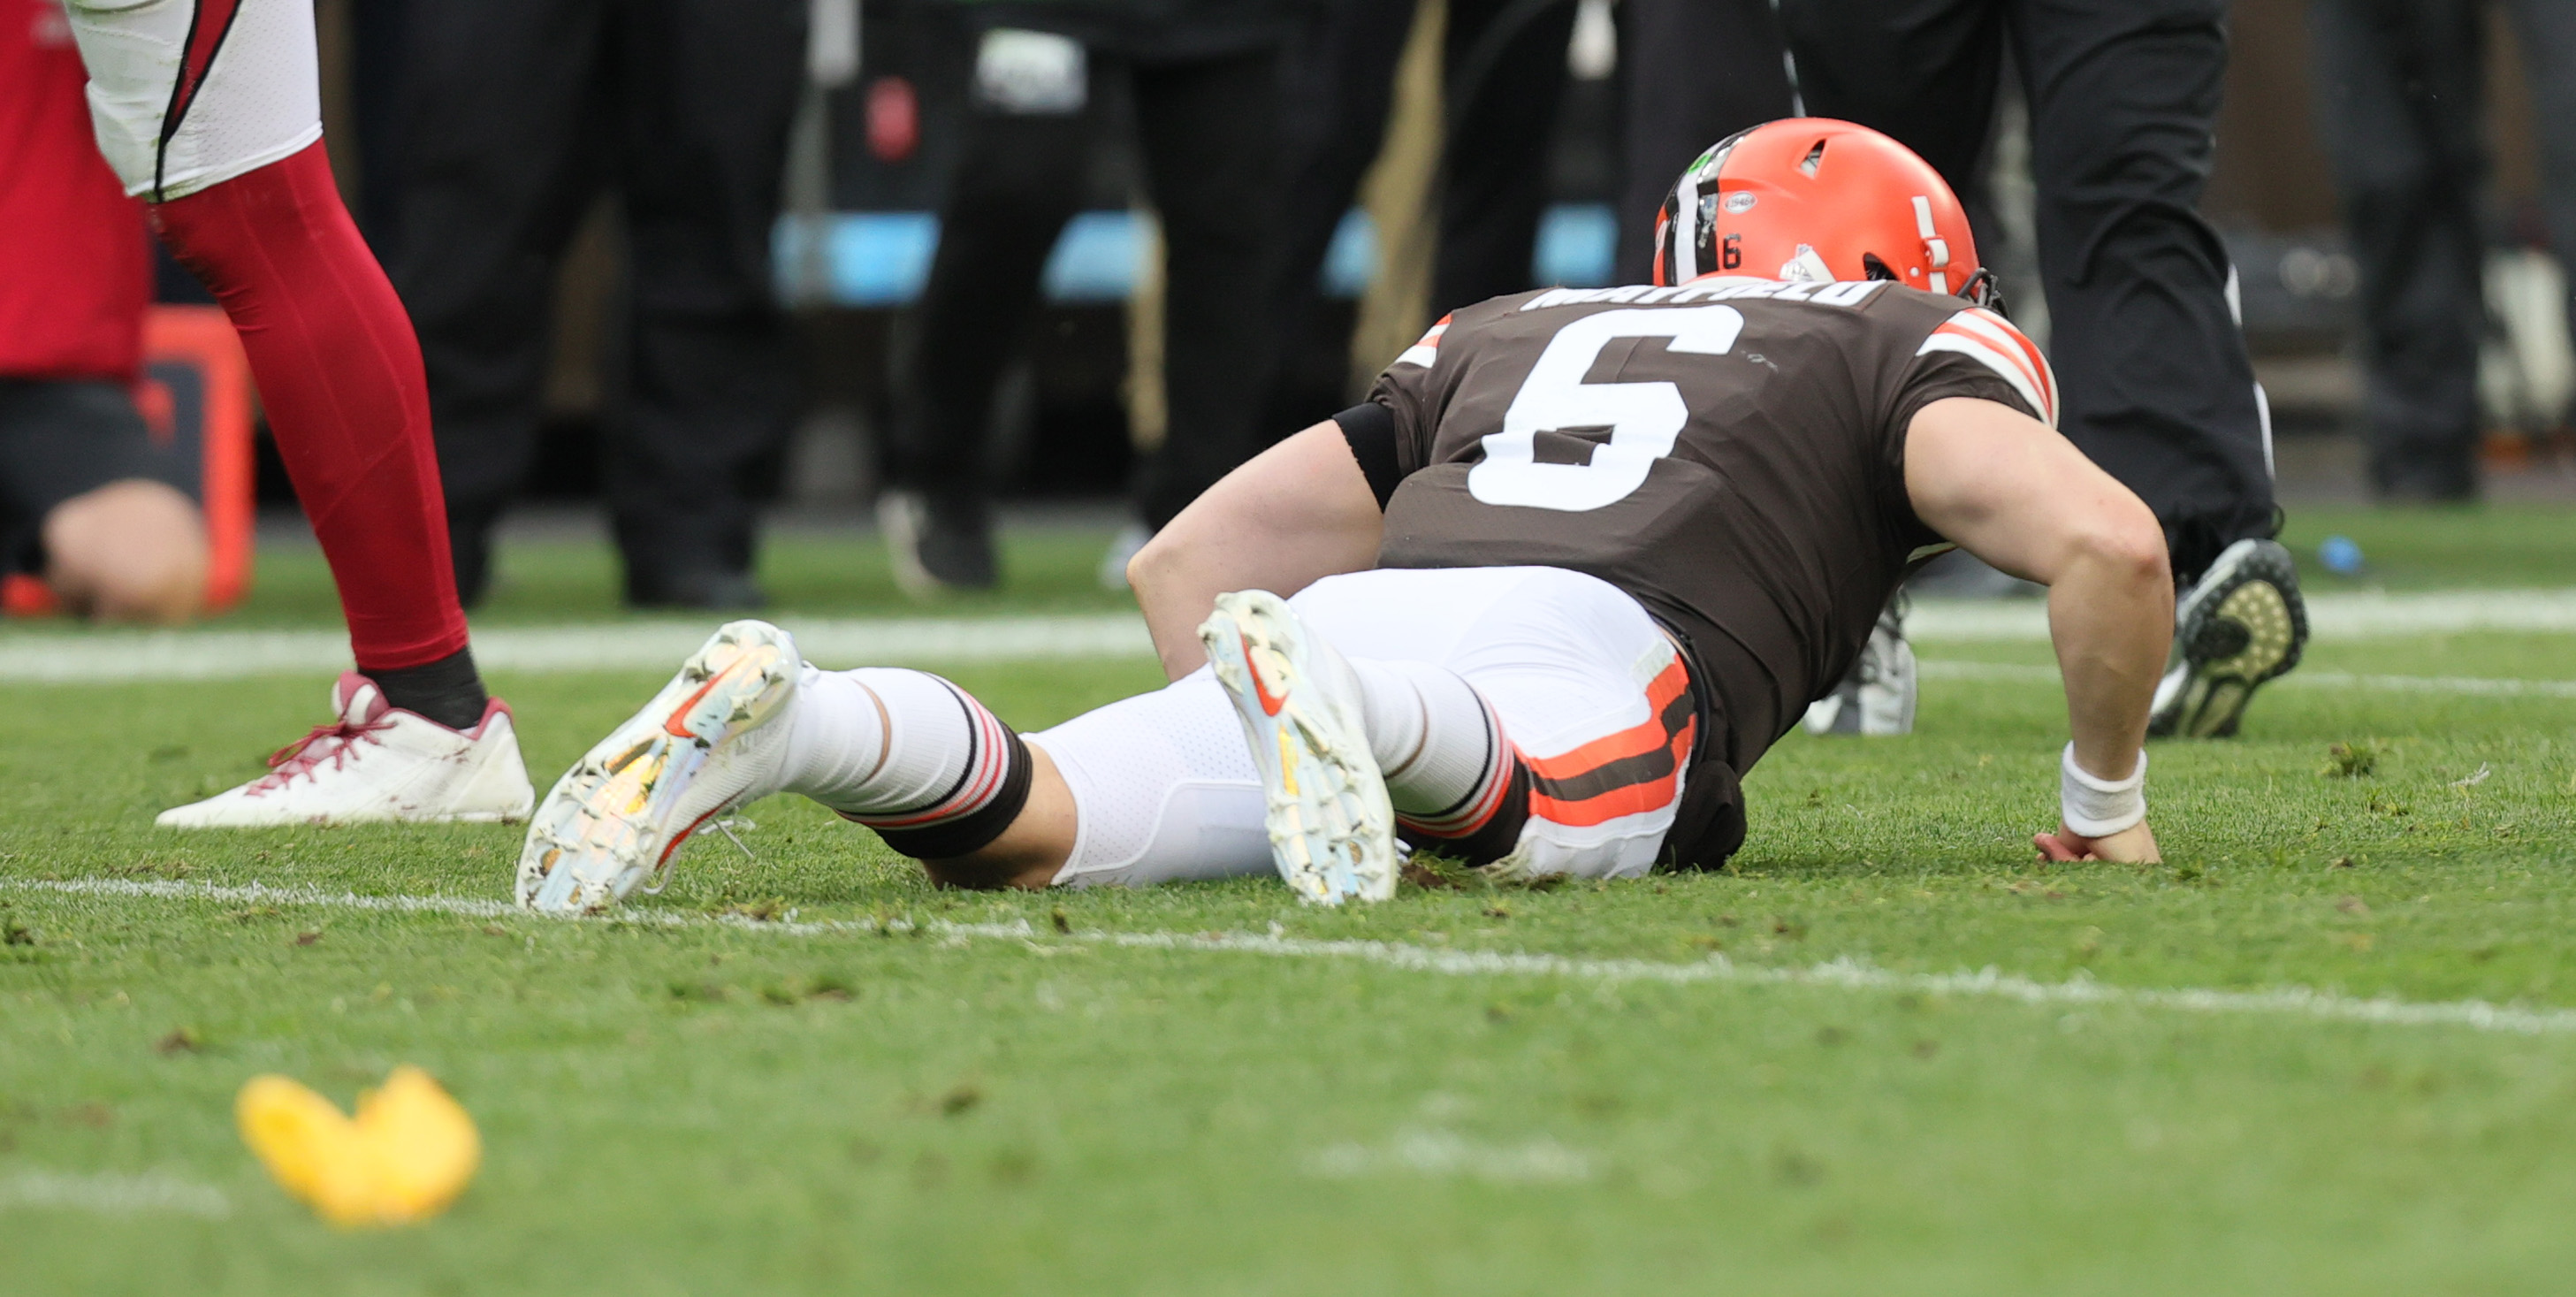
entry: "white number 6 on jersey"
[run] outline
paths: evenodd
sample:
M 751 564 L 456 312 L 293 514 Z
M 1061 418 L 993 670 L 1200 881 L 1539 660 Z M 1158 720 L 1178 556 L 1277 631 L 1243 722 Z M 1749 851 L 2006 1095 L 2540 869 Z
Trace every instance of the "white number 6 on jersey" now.
M 1666 381 L 1586 384 L 1583 380 L 1606 345 L 1620 338 L 1668 337 L 1668 351 L 1722 356 L 1732 348 L 1744 324 L 1740 312 L 1726 305 L 1682 309 L 1609 311 L 1576 320 L 1559 331 L 1549 343 L 1506 412 L 1503 430 L 1481 439 L 1485 458 L 1469 471 L 1468 486 L 1473 497 L 1486 504 L 1534 507 L 1576 512 L 1602 508 L 1628 496 L 1645 482 L 1654 461 L 1670 453 L 1690 414 L 1676 384 Z M 1540 431 L 1611 428 L 1607 442 L 1596 447 L 1587 464 L 1541 464 L 1534 459 L 1534 437 Z

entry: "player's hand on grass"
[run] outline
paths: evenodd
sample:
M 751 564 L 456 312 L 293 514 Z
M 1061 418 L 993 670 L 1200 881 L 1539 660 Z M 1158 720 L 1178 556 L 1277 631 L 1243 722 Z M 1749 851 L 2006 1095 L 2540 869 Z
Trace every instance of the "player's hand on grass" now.
M 2052 862 L 2100 861 L 2130 863 L 2161 863 L 2160 853 L 2149 825 L 2143 820 L 2127 829 L 2101 838 L 2086 838 L 2061 824 L 2057 831 L 2035 835 L 2033 840 L 2045 860 Z

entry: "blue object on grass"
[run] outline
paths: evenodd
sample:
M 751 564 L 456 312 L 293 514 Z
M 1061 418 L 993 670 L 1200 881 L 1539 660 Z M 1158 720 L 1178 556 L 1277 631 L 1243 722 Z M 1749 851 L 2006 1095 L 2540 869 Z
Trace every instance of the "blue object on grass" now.
M 2358 544 L 2349 537 L 2338 534 L 2327 537 L 2318 547 L 2318 559 L 2328 571 L 2341 575 L 2351 575 L 2359 572 L 2364 564 L 2363 552 Z

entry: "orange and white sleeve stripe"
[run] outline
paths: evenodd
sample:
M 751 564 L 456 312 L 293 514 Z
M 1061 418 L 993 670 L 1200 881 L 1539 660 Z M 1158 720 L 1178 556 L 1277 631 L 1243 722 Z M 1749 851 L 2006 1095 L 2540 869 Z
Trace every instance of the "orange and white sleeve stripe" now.
M 1453 316 L 1444 314 L 1419 341 L 1400 355 L 1394 363 L 1400 365 L 1407 364 L 1428 368 L 1434 364 L 1437 358 L 1437 349 L 1443 336 L 1449 327 Z
M 2053 428 L 2058 424 L 2059 401 L 2057 385 L 2047 359 L 2029 339 L 2001 316 L 1980 307 L 1958 311 L 1931 333 L 1917 351 L 1918 357 L 1945 350 L 1966 355 L 1988 366 L 2014 388 L 2041 419 Z

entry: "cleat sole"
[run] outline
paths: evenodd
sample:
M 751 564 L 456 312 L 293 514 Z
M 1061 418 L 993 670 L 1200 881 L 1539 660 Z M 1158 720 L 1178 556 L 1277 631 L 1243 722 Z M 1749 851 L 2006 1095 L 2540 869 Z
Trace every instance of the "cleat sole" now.
M 732 804 L 731 798 L 679 825 L 672 823 L 674 809 L 718 749 L 769 722 L 790 694 L 799 664 L 791 636 L 764 622 L 734 622 L 720 629 L 646 706 L 595 746 L 562 777 L 535 810 L 519 866 L 518 897 L 525 908 L 554 913 L 597 913 L 615 904 L 660 870 L 699 827 Z
M 1277 869 L 1292 891 L 1308 903 L 1336 906 L 1352 899 L 1375 901 L 1392 897 L 1398 877 L 1391 810 L 1382 778 L 1355 715 L 1335 716 L 1319 683 L 1303 678 L 1296 636 L 1303 631 L 1283 602 L 1261 591 L 1220 595 L 1216 612 L 1200 630 L 1216 679 L 1231 697 L 1265 781 L 1265 823 Z
M 2239 731 L 2244 711 L 2259 687 L 2297 667 L 2308 635 L 2303 603 L 2297 593 L 2295 566 L 2287 551 L 2273 541 L 2254 541 L 2233 546 L 2180 609 L 2176 656 L 2150 716 L 2151 735 L 2205 738 L 2231 737 Z

